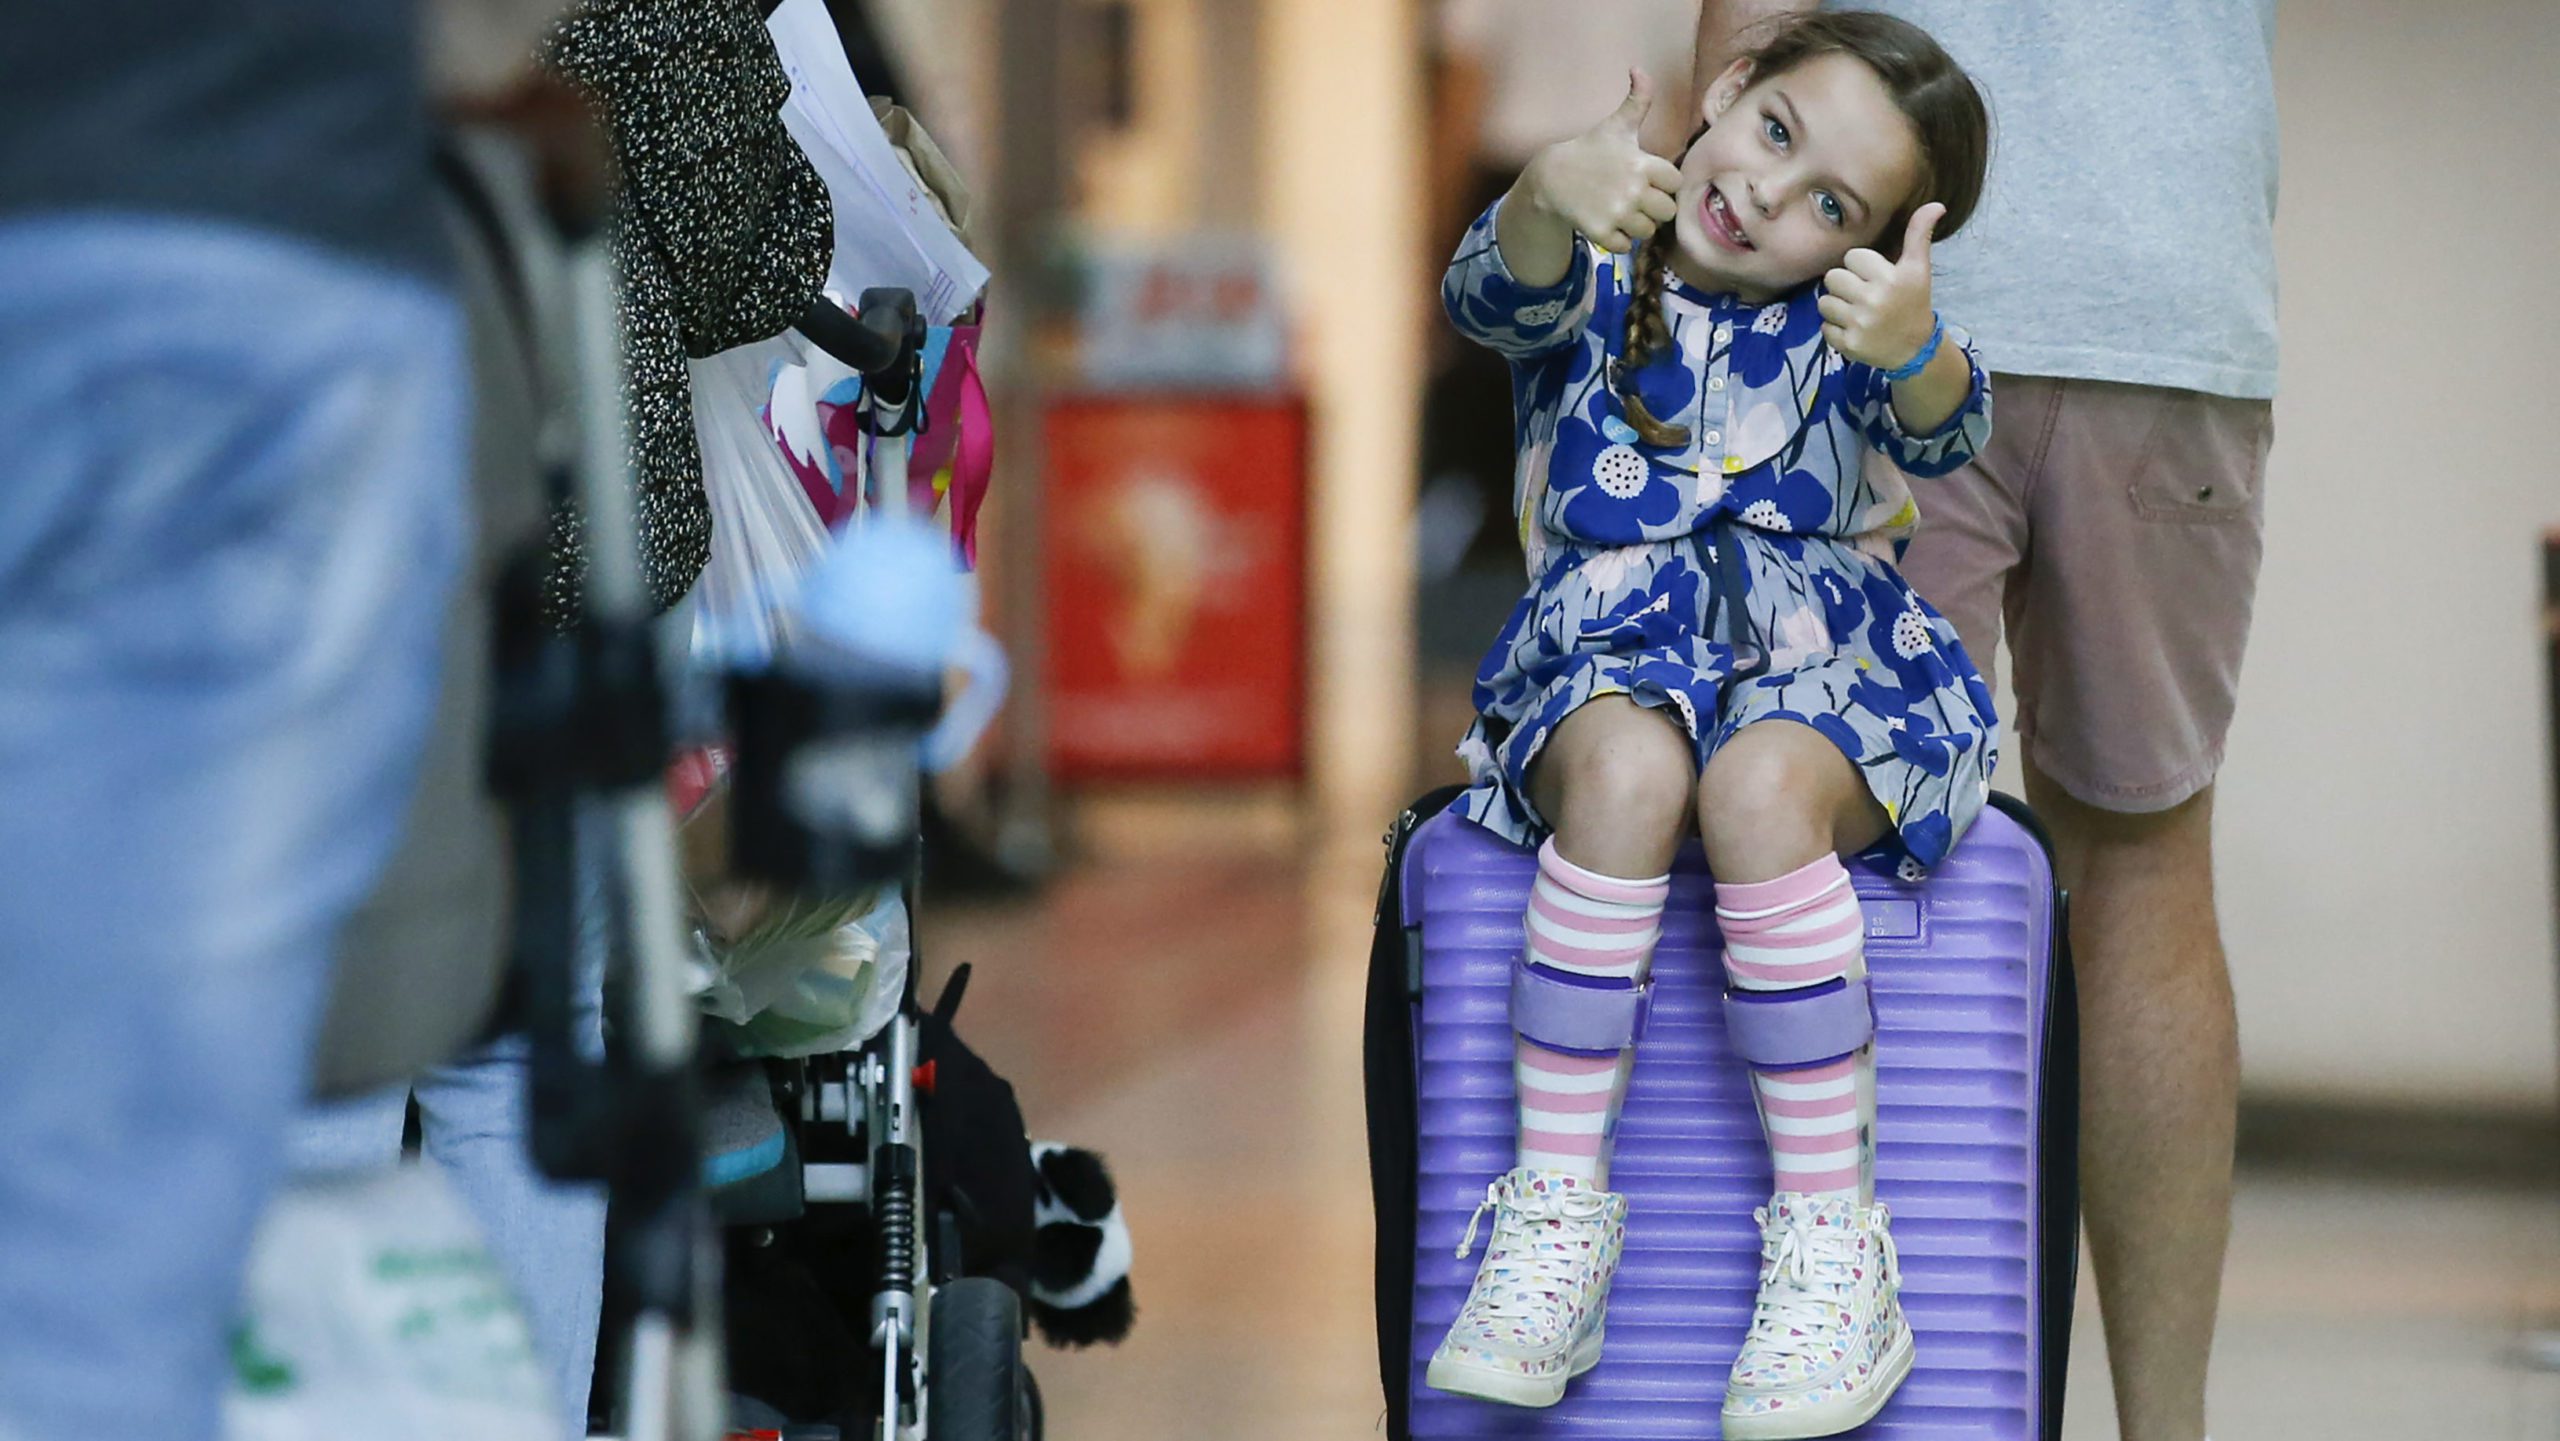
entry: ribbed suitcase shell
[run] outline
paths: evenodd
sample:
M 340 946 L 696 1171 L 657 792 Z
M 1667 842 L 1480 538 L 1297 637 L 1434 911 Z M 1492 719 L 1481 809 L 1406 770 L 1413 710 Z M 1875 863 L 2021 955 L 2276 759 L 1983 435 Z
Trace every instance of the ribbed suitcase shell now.
M 1770 1192 L 1771 1175 L 1741 1066 L 1729 1056 L 1720 1013 L 1721 949 L 1702 860 L 1693 844 L 1677 864 L 1654 970 L 1656 997 L 1616 1143 L 1611 1184 L 1630 1198 L 1627 1250 L 1609 1302 L 1605 1358 L 1552 1410 L 1527 1410 L 1445 1395 L 1422 1384 L 1425 1363 L 1465 1298 L 1480 1256 L 1459 1261 L 1453 1251 L 1488 1182 L 1513 1163 L 1515 1112 L 1507 981 L 1520 941 L 1535 858 L 1445 811 L 1415 830 L 1402 857 L 1401 921 L 1418 939 L 1420 995 L 1413 1022 L 1417 1136 L 1409 1411 L 1411 1437 L 1674 1441 L 1717 1437 L 1722 1388 L 1754 1295 L 1758 1241 L 1750 1213 Z M 2059 1415 L 2059 1357 L 2044 1354 L 2066 1337 L 2077 1203 L 2070 1184 L 2068 1115 L 2046 1136 L 2047 1109 L 2071 1109 L 2068 1014 L 2059 1073 L 2047 1075 L 2057 903 L 2048 851 L 2028 821 L 1988 808 L 1953 857 L 1918 886 L 1863 864 L 1851 870 L 1869 921 L 1868 959 L 1878 1024 L 1878 1199 L 1890 1207 L 1918 1364 L 1882 1414 L 1856 1435 L 1900 1441 L 2032 1441 Z

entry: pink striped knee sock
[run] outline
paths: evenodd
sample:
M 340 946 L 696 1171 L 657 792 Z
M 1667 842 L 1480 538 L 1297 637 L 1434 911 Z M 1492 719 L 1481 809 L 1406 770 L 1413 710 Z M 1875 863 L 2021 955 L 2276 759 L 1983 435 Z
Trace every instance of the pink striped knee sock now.
M 1629 881 L 1588 871 L 1562 858 L 1551 838 L 1539 853 L 1539 870 L 1526 919 L 1527 958 L 1532 966 L 1606 985 L 1639 986 L 1647 979 L 1668 888 L 1668 876 Z M 1606 1185 L 1610 1144 L 1623 1103 L 1633 1050 L 1588 1055 L 1552 1049 L 1516 1038 L 1515 1077 L 1519 1100 L 1519 1164 L 1569 1173 L 1601 1187 Z
M 1827 855 L 1797 871 L 1769 882 L 1717 885 L 1715 913 L 1725 940 L 1727 980 L 1736 990 L 1769 993 L 1792 992 L 1863 977 L 1864 916 L 1845 869 L 1836 857 Z M 1804 1066 L 1753 1070 L 1753 1082 L 1771 1155 L 1777 1190 L 1848 1196 L 1863 1203 L 1873 1198 L 1873 1050 L 1871 1044 L 1851 1054 Z

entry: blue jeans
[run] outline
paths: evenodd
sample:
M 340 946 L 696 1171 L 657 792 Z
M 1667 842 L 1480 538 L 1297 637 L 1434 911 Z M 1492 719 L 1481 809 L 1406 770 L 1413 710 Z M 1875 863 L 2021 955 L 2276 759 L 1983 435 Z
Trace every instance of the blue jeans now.
M 584 1437 L 601 1315 L 607 1198 L 601 1185 L 559 1183 L 542 1174 L 530 1155 L 529 1041 L 514 1033 L 373 1096 L 311 1107 L 289 1138 L 289 1165 L 296 1174 L 317 1175 L 391 1165 L 399 1162 L 407 1103 L 413 1094 L 419 1105 L 423 1153 L 447 1173 L 522 1306 L 539 1356 L 559 1388 L 564 1437 Z M 602 993 L 605 958 L 606 858 L 594 848 L 609 840 L 605 830 L 582 815 L 575 1031 L 582 1054 L 593 1060 L 603 1055 Z
M 282 1168 L 285 1128 L 303 1095 L 334 931 L 371 885 L 397 834 L 434 694 L 441 620 L 466 536 L 464 363 L 456 308 L 434 286 L 278 237 L 171 217 L 100 215 L 0 222 L 0 763 L 0 1326 L 0 1439 L 112 1434 L 213 1441 L 246 1243 Z

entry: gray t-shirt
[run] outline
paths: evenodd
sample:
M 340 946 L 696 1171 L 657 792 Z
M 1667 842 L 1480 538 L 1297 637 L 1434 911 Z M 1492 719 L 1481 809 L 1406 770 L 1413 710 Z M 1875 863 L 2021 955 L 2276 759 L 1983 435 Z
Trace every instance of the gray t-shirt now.
M 2272 225 L 2277 195 L 2278 139 L 2272 68 L 2275 0 L 1854 0 L 1859 7 L 1890 11 L 1928 30 L 1981 85 L 1994 113 L 1994 154 L 1985 199 L 1961 235 L 1934 250 L 1938 308 L 1972 330 L 1992 371 L 2139 383 L 2259 399 L 2275 394 L 2278 358 Z

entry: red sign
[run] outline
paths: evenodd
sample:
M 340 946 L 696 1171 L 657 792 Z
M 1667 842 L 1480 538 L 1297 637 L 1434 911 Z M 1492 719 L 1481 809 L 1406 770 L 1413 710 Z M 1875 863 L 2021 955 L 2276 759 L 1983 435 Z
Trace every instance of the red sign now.
M 1165 777 L 1228 778 L 1295 776 L 1301 771 L 1305 679 L 1306 415 L 1298 399 L 1166 395 L 1070 398 L 1053 404 L 1045 420 L 1050 765 L 1059 780 Z

